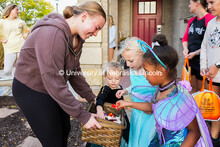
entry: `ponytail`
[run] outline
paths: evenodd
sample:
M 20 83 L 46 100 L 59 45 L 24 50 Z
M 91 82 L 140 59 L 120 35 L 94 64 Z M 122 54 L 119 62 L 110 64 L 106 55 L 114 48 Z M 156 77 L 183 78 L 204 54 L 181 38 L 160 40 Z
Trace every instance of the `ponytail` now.
M 106 15 L 102 7 L 96 2 L 92 1 L 90 1 L 82 3 L 77 6 L 68 6 L 64 9 L 63 14 L 66 19 L 71 17 L 74 16 L 80 15 L 82 13 L 86 11 L 89 15 L 93 16 L 98 14 L 104 17 L 105 21 L 106 19 Z

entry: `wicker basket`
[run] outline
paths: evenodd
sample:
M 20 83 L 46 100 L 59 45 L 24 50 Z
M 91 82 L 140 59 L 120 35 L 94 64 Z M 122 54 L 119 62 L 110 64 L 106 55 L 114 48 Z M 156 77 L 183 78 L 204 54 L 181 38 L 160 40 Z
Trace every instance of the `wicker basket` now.
M 115 110 L 117 109 L 111 107 L 112 104 L 108 103 L 105 103 L 104 106 L 104 110 L 106 113 L 107 114 L 111 112 L 117 115 L 121 115 L 121 124 L 118 124 L 110 121 L 97 118 L 96 119 L 100 124 L 103 127 L 100 129 L 87 129 L 83 128 L 82 131 L 82 141 L 84 142 L 88 142 L 94 144 L 96 144 L 108 147 L 119 147 L 120 145 L 121 140 L 122 132 L 126 127 L 124 116 L 124 109 L 119 110 Z M 96 113 L 95 106 L 96 105 L 93 104 L 93 106 L 91 103 L 88 109 L 89 112 Z

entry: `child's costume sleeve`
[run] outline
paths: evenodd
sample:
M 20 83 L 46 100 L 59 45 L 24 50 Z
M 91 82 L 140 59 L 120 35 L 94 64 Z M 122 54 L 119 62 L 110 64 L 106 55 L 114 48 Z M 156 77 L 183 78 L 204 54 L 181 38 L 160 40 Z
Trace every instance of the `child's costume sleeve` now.
M 97 97 L 96 106 L 100 105 L 101 106 L 103 107 L 105 101 L 107 97 L 109 92 L 110 92 L 111 89 L 107 86 L 103 86 L 100 90 L 100 91 Z

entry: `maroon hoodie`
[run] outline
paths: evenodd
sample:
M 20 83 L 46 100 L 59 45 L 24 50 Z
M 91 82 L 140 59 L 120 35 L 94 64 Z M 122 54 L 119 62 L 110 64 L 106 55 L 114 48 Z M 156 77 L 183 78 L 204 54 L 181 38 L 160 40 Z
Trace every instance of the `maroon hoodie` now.
M 74 117 L 84 124 L 91 118 L 91 114 L 83 109 L 83 105 L 78 102 L 69 90 L 67 83 L 68 79 L 73 88 L 81 97 L 86 98 L 86 100 L 90 102 L 96 97 L 82 75 L 72 74 L 69 73 L 73 72 L 81 72 L 79 60 L 81 53 L 84 40 L 80 39 L 79 41 L 79 45 L 76 52 L 73 52 L 73 38 L 69 26 L 64 18 L 59 14 L 54 13 L 44 17 L 43 19 L 38 21 L 33 27 L 30 35 L 27 39 L 21 50 L 19 58 L 16 64 L 15 78 L 30 88 L 36 91 L 48 94 L 60 105 L 65 112 Z M 62 71 L 68 72 L 61 76 Z

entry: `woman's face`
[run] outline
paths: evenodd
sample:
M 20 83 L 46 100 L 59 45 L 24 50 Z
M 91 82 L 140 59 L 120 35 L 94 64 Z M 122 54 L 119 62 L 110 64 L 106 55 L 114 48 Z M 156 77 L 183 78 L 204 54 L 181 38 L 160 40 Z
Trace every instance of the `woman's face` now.
M 18 16 L 19 12 L 17 7 L 15 7 L 15 8 L 11 10 L 10 15 L 11 15 L 16 18 Z
M 215 16 L 220 16 L 220 0 L 207 0 L 208 6 L 208 8 L 211 14 Z
M 188 6 L 190 9 L 190 13 L 194 13 L 194 12 L 196 8 L 196 2 L 192 0 L 189 1 L 189 6 Z
M 134 70 L 137 70 L 141 68 L 142 66 L 142 59 L 143 55 L 142 54 L 138 54 L 136 51 L 130 50 L 125 50 L 122 54 L 123 58 L 126 62 L 127 66 Z
M 99 15 L 98 14 L 94 16 L 90 16 L 88 13 L 84 12 L 82 15 L 81 20 L 82 24 L 79 25 L 80 29 L 78 31 L 79 36 L 84 40 L 92 36 L 97 36 L 98 31 L 100 31 L 103 27 L 105 23 L 105 20 L 103 16 Z

